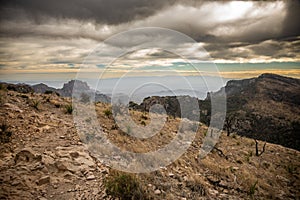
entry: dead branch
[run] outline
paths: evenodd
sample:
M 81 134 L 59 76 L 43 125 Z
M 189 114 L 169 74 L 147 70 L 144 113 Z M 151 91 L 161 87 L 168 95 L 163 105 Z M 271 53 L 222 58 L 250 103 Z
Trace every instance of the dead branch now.
M 221 156 L 225 157 L 227 161 L 228 158 L 223 152 L 222 150 L 214 146 L 215 147 L 213 148 L 219 152 Z
M 263 148 L 261 152 L 259 152 L 258 147 L 258 142 L 255 138 L 254 140 L 255 142 L 256 154 L 254 155 L 259 156 L 261 156 L 265 151 L 266 142 L 264 143 Z

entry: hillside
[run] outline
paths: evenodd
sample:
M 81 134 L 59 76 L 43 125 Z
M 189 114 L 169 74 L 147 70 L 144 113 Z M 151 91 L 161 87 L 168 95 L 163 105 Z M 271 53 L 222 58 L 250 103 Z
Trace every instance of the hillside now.
M 225 87 L 216 92 L 208 93 L 206 100 L 199 100 L 199 106 L 201 111 L 200 116 L 200 121 L 208 125 L 210 120 L 210 103 L 212 95 L 217 99 L 220 92 L 225 90 L 227 101 L 227 118 L 224 129 L 228 130 L 230 134 L 234 132 L 240 135 L 282 145 L 286 147 L 293 148 L 300 151 L 300 80 L 273 74 L 263 74 L 256 78 L 228 81 Z M 161 103 L 166 109 L 169 115 L 180 117 L 180 110 L 177 97 L 159 97 L 155 96 L 146 98 L 140 105 L 131 103 L 132 108 L 142 111 L 148 111 L 151 106 L 157 102 Z
M 300 150 L 300 137 L 299 133 L 300 129 L 300 80 L 292 78 L 281 76 L 274 74 L 263 74 L 256 78 L 241 80 L 235 80 L 229 81 L 225 87 L 220 90 L 225 90 L 227 97 L 227 122 L 231 122 L 226 125 L 230 127 L 230 131 L 235 132 L 241 135 L 278 144 L 295 149 Z M 211 95 L 218 95 L 218 92 L 210 94 Z
M 229 137 L 223 132 L 215 149 L 202 159 L 198 157 L 201 144 L 207 132 L 207 127 L 200 122 L 196 137 L 187 151 L 180 158 L 170 165 L 155 172 L 135 175 L 122 172 L 117 172 L 92 156 L 79 138 L 75 129 L 71 113 L 67 106 L 71 103 L 70 98 L 61 97 L 53 94 L 20 93 L 15 91 L 9 91 L 2 87 L 1 92 L 0 117 L 1 127 L 0 164 L 0 199 L 113 199 L 106 192 L 107 187 L 105 181 L 119 174 L 123 177 L 133 177 L 136 182 L 135 187 L 139 187 L 144 199 L 170 199 L 174 200 L 195 199 L 299 199 L 300 176 L 299 172 L 300 160 L 300 152 L 274 144 L 267 143 L 263 154 L 255 157 L 255 140 L 233 134 Z M 179 118 L 170 117 L 160 132 L 147 141 L 131 137 L 117 128 L 110 113 L 111 105 L 103 103 L 96 103 L 96 112 L 104 132 L 110 140 L 120 147 L 135 152 L 146 152 L 155 150 L 167 144 L 177 134 Z M 150 123 L 150 118 L 148 113 L 132 110 L 131 115 L 136 122 L 143 125 Z M 258 140 L 260 152 L 264 143 Z

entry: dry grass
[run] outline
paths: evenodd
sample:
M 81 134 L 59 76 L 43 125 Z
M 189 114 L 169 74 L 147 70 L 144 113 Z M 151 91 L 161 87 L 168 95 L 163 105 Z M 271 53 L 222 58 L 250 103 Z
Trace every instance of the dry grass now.
M 200 125 L 195 138 L 189 148 L 181 157 L 171 164 L 154 172 L 145 174 L 138 174 L 134 176 L 138 181 L 140 185 L 152 199 L 199 199 L 203 198 L 218 199 L 224 198 L 231 199 L 295 199 L 300 198 L 299 187 L 300 189 L 300 176 L 299 172 L 300 160 L 300 152 L 273 144 L 267 144 L 265 152 L 260 157 L 254 156 L 255 148 L 255 142 L 251 139 L 234 135 L 227 137 L 226 133 L 222 134 L 217 144 L 218 149 L 222 150 L 226 157 L 222 156 L 218 151 L 214 150 L 207 155 L 204 159 L 199 159 L 198 155 L 207 129 L 204 125 Z M 139 153 L 154 151 L 163 147 L 169 143 L 176 135 L 179 128 L 180 119 L 169 117 L 168 121 L 158 133 L 147 139 L 139 139 L 131 136 L 117 126 L 113 118 L 106 116 L 105 110 L 110 109 L 110 105 L 101 103 L 96 103 L 96 109 L 99 120 L 111 142 L 125 150 Z M 42 112 L 52 113 L 60 115 L 65 113 L 63 105 L 67 105 L 71 101 L 58 97 L 53 97 L 49 102 L 43 101 L 43 108 Z M 151 119 L 148 113 L 143 113 L 136 111 L 129 112 L 138 126 L 145 127 L 140 121 L 145 121 L 146 125 L 150 124 Z M 10 103 L 14 103 L 26 112 L 32 112 L 32 108 L 30 109 L 22 105 L 26 105 L 27 99 L 20 97 L 13 97 L 19 100 L 12 102 L 9 95 L 7 101 Z M 71 127 L 72 115 L 64 115 Z M 156 189 L 161 191 L 161 195 L 153 195 Z M 30 98 L 38 99 L 41 96 L 34 94 Z M 55 104 L 62 105 L 62 109 L 56 109 Z M 88 117 L 84 117 L 87 123 L 92 121 Z M 25 118 L 23 123 L 27 123 Z
M 150 174 L 142 174 L 138 175 L 145 187 L 150 184 L 166 192 L 162 194 L 165 199 L 171 199 L 181 195 L 187 198 L 194 199 L 201 198 L 193 196 L 193 190 L 198 187 L 204 196 L 211 196 L 209 188 L 214 188 L 220 193 L 225 192 L 229 195 L 238 196 L 242 198 L 258 198 L 262 197 L 269 198 L 278 196 L 284 194 L 291 194 L 290 190 L 296 192 L 296 185 L 300 186 L 299 181 L 299 174 L 297 166 L 300 164 L 300 157 L 299 152 L 268 143 L 266 147 L 266 152 L 259 157 L 254 156 L 255 148 L 255 144 L 253 140 L 233 134 L 231 137 L 227 137 L 225 133 L 220 137 L 217 147 L 222 150 L 228 159 L 222 156 L 215 150 L 210 153 L 203 159 L 199 160 L 198 156 L 202 141 L 208 128 L 202 125 L 197 132 L 196 137 L 187 152 L 182 155 L 179 159 L 166 168 Z M 180 119 L 175 119 L 169 118 L 167 122 L 159 133 L 152 137 L 147 139 L 139 139 L 129 136 L 126 131 L 116 130 L 110 130 L 108 138 L 121 148 L 128 151 L 143 153 L 144 152 L 154 151 L 168 144 L 175 136 L 179 126 Z M 139 126 L 142 120 L 148 125 L 151 120 L 147 113 L 142 113 L 135 111 L 130 111 L 131 117 Z M 98 113 L 101 121 L 108 127 L 114 126 L 114 120 L 106 118 L 103 113 L 105 106 L 101 105 Z M 214 185 L 209 179 L 212 175 L 220 182 Z M 284 180 L 288 180 L 289 184 L 294 184 L 293 186 L 287 187 L 288 182 L 278 181 L 278 177 Z M 187 196 L 179 192 L 180 190 L 186 191 Z M 148 190 L 153 192 L 151 186 Z M 170 177 L 170 173 L 175 175 Z

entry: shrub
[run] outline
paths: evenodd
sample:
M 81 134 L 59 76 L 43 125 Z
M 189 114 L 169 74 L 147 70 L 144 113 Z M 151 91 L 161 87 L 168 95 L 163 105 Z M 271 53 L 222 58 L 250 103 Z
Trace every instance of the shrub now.
M 141 116 L 141 119 L 146 120 L 149 118 L 145 115 L 143 113 Z
M 110 109 L 108 109 L 104 110 L 104 112 L 105 116 L 109 117 L 113 114 L 112 113 Z
M 148 199 L 145 192 L 141 186 L 139 182 L 133 175 L 125 173 L 117 172 L 113 172 L 106 178 L 105 183 L 106 193 L 112 197 L 117 198 L 121 200 L 137 200 Z
M 145 121 L 141 121 L 141 125 L 146 126 L 146 125 Z
M 69 104 L 65 106 L 66 112 L 68 114 L 72 114 L 72 113 L 74 109 L 72 105 L 73 104 Z
M 195 193 L 199 195 L 197 196 L 204 196 L 206 195 L 206 191 L 205 188 L 201 182 L 197 179 L 193 181 L 187 181 L 186 183 L 186 187 L 190 189 L 192 193 Z
M 129 134 L 131 133 L 131 127 L 132 126 L 128 125 L 126 127 L 126 133 Z
M 0 142 L 4 143 L 9 142 L 11 135 L 12 137 L 12 132 L 8 130 L 9 128 L 9 127 L 4 121 L 0 126 Z
M 54 93 L 54 92 L 50 90 L 47 90 L 43 93 L 46 94 L 50 94 Z
M 39 110 L 40 100 L 36 99 L 32 99 L 34 100 L 31 100 L 31 103 L 32 107 L 33 107 L 37 110 Z

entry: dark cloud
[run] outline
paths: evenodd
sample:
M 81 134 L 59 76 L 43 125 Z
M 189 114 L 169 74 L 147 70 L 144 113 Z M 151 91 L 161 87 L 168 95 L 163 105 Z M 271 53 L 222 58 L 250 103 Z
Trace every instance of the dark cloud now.
M 80 20 L 94 20 L 99 23 L 112 24 L 118 24 L 122 23 L 147 17 L 154 14 L 160 10 L 175 3 L 175 0 L 125 0 L 60 0 L 55 2 L 46 0 L 8 0 L 4 1 L 1 1 L 1 18 L 4 19 L 18 18 L 18 15 L 25 15 L 32 18 L 38 23 L 42 23 L 42 21 L 47 19 L 44 17 L 63 18 L 70 18 Z
M 254 43 L 246 42 L 238 42 L 216 43 L 214 42 L 205 44 L 204 47 L 210 54 L 213 59 L 222 59 L 226 58 L 227 60 L 248 59 L 255 59 L 261 57 L 272 59 L 277 59 L 294 58 L 295 60 L 299 60 L 300 44 L 300 37 L 296 37 L 292 39 L 282 40 L 278 40 L 272 39 Z
M 288 38 L 300 35 L 300 25 L 299 21 L 300 17 L 300 1 L 298 0 L 289 0 L 291 1 L 286 1 L 287 5 L 286 4 L 287 13 L 286 17 L 283 23 L 282 31 L 281 36 L 283 38 Z
M 119 25 L 123 26 L 110 34 L 136 27 L 151 26 L 157 26 L 176 30 L 185 33 L 199 42 L 219 43 L 236 42 L 260 42 L 269 39 L 283 39 L 293 36 L 298 36 L 300 29 L 296 19 L 300 18 L 299 13 L 299 1 L 273 2 L 254 2 L 252 7 L 259 15 L 253 17 L 252 10 L 242 13 L 238 18 L 224 21 L 222 15 L 231 15 L 238 11 L 233 10 L 229 13 L 225 13 L 214 10 L 221 6 L 225 6 L 225 11 L 230 2 L 211 2 L 192 0 L 87 0 L 61 0 L 57 1 L 35 0 L 2 0 L 0 8 L 0 20 L 6 22 L 22 22 L 19 24 L 10 24 L 4 23 L 0 24 L 2 27 L 0 31 L 2 35 L 25 35 L 29 34 L 40 36 L 47 35 L 47 31 L 50 37 L 79 37 L 90 38 L 96 40 L 101 40 L 104 38 L 99 33 L 93 34 L 80 30 L 68 30 L 64 32 L 52 28 L 49 30 L 43 26 L 44 30 L 28 27 L 28 21 L 32 22 L 38 25 L 48 24 L 49 22 L 64 23 L 69 19 L 77 21 L 79 27 L 89 22 L 94 23 L 96 31 L 102 25 L 115 26 Z M 279 22 L 283 14 L 279 13 L 270 13 L 279 3 L 284 4 L 287 13 L 283 23 Z M 235 7 L 234 9 L 239 9 L 239 7 Z M 273 3 L 275 7 L 271 7 Z
M 38 43 L 38 38 L 48 46 L 47 40 L 53 42 L 62 40 L 65 44 L 57 44 L 64 46 L 71 46 L 74 41 L 81 39 L 88 39 L 95 44 L 108 38 L 117 33 L 134 28 L 155 26 L 173 29 L 186 34 L 198 42 L 204 44 L 204 48 L 216 59 L 233 60 L 240 58 L 253 58 L 260 56 L 271 58 L 298 58 L 300 47 L 299 43 L 300 27 L 298 20 L 300 16 L 300 1 L 270 1 L 256 2 L 246 1 L 246 5 L 238 5 L 242 2 L 236 2 L 222 1 L 215 2 L 191 0 L 61 0 L 57 1 L 35 0 L 0 0 L 0 37 L 3 41 L 2 49 L 7 45 L 5 38 L 27 38 L 33 43 Z M 146 37 L 152 42 L 153 38 L 148 33 L 134 37 L 127 37 L 116 43 L 106 44 L 115 52 L 120 48 L 126 48 L 134 42 L 138 44 L 140 40 Z M 165 52 L 156 52 L 148 56 L 160 58 L 173 57 Z M 165 43 L 174 44 L 173 40 Z M 61 51 L 62 55 L 67 53 Z

